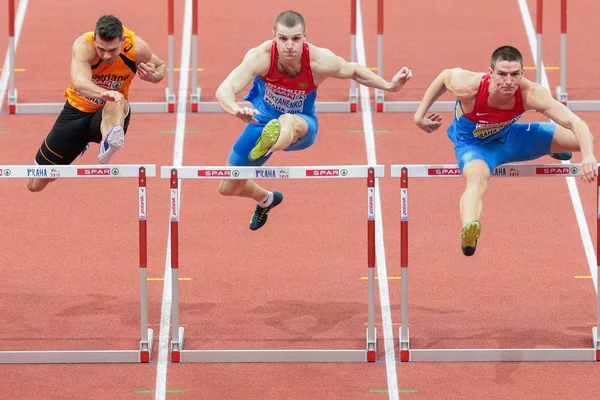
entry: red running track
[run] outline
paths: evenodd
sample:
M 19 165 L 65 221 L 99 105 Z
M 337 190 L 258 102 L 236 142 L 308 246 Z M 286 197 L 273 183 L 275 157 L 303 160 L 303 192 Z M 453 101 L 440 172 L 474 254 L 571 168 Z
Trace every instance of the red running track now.
M 220 198 L 214 181 L 182 182 L 180 237 L 180 276 L 192 278 L 181 282 L 181 322 L 187 329 L 186 348 L 325 347 L 362 348 L 366 315 L 366 269 L 363 182 L 309 181 L 279 182 L 271 187 L 284 191 L 285 199 L 262 231 L 252 233 L 246 228 L 253 206 L 249 200 Z M 542 181 L 514 180 L 492 182 L 485 206 L 484 235 L 476 258 L 464 259 L 458 247 L 458 198 L 462 189 L 458 181 L 411 182 L 411 328 L 415 347 L 484 347 L 585 346 L 594 316 L 594 293 L 590 280 L 574 280 L 573 276 L 590 274 L 564 179 Z M 1 349 L 137 346 L 137 242 L 136 199 L 123 196 L 136 183 L 64 180 L 36 195 L 27 192 L 23 182 L 6 180 L 2 200 L 12 212 L 6 217 L 2 263 L 4 274 L 2 313 L 7 321 L 0 337 Z M 473 69 L 486 68 L 490 50 L 508 41 L 522 48 L 529 66 L 532 61 L 516 2 L 499 9 L 489 1 L 479 7 L 493 9 L 498 24 L 481 26 L 469 11 L 450 9 L 444 4 L 386 4 L 386 78 L 405 64 L 416 73 L 409 87 L 388 99 L 417 100 L 441 68 L 457 65 Z M 345 365 L 169 364 L 166 385 L 168 398 L 386 398 L 387 381 L 385 363 Z M 396 364 L 399 385 L 407 398 L 591 398 L 594 387 L 581 385 L 582 378 L 591 381 L 599 374 L 595 363 L 422 364 Z M 46 397 L 149 398 L 156 385 L 157 367 L 153 365 L 0 366 L 10 398 Z M 19 75 L 19 92 L 26 100 L 59 101 L 68 78 L 68 51 L 74 37 L 88 28 L 98 16 L 67 5 L 55 11 L 74 20 L 53 42 L 58 50 L 50 49 L 43 38 L 51 25 L 43 18 L 51 11 L 33 3 L 28 8 L 18 59 L 28 75 Z M 217 86 L 250 47 L 269 37 L 276 4 L 265 3 L 260 12 L 244 8 L 228 16 L 230 26 L 254 26 L 243 31 L 222 29 L 222 11 L 214 5 L 200 4 L 200 83 L 209 101 Z M 377 163 L 454 163 L 452 149 L 443 131 L 424 136 L 412 123 L 412 115 L 373 115 L 375 130 L 389 130 L 376 136 Z M 352 115 L 321 115 L 319 141 L 307 152 L 274 155 L 270 165 L 366 164 L 365 137 L 348 131 L 363 129 L 361 113 Z M 222 164 L 243 125 L 229 116 L 187 115 L 183 165 Z M 165 166 L 173 162 L 174 135 L 160 131 L 176 129 L 176 115 L 142 116 L 133 121 L 125 149 L 115 157 L 114 163 L 152 163 Z M 347 2 L 337 1 L 324 12 L 312 1 L 297 8 L 308 18 L 309 40 L 349 58 Z M 0 136 L 3 164 L 29 163 L 54 116 L 1 116 L 1 121 L 12 133 Z M 163 277 L 167 237 L 167 180 L 149 180 L 149 276 Z M 388 276 L 399 276 L 398 235 L 398 183 L 387 178 L 380 182 Z M 156 16 L 147 18 L 104 2 L 166 58 L 166 26 L 147 22 L 164 20 L 163 5 L 147 9 Z M 375 65 L 375 3 L 362 4 L 368 65 Z M 160 282 L 150 282 L 150 323 L 159 323 L 163 286 Z M 346 100 L 349 83 L 330 81 L 320 92 L 320 100 Z M 594 227 L 595 188 L 578 184 L 589 227 Z M 164 89 L 139 82 L 133 92 L 161 102 Z M 399 322 L 399 281 L 389 280 L 393 322 Z M 35 64 L 35 54 L 43 51 L 52 68 Z M 585 37 L 574 30 L 569 42 L 572 50 Z M 589 78 L 570 77 L 575 88 L 589 85 Z M 379 361 L 384 361 L 381 324 L 378 328 Z M 176 29 L 176 61 L 178 65 L 182 30 Z M 93 147 L 80 163 L 92 163 L 97 149 Z M 593 128 L 599 121 L 595 114 L 582 115 Z M 461 35 L 470 38 L 468 50 L 463 49 Z M 429 22 L 443 21 L 433 34 Z M 219 31 L 219 41 L 202 41 Z M 559 41 L 544 44 L 550 53 Z

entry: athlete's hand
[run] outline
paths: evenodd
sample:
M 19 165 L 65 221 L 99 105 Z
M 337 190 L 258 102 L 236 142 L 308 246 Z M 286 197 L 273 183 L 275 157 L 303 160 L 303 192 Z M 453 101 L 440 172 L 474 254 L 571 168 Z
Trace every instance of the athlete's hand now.
M 430 133 L 436 130 L 441 126 L 442 122 L 442 118 L 439 114 L 432 113 L 418 121 L 416 121 L 416 125 L 425 132 Z
M 143 80 L 150 82 L 155 83 L 159 81 L 159 75 L 154 64 L 149 62 L 144 64 L 143 62 L 138 65 L 137 69 L 139 77 Z
M 261 113 L 257 110 L 253 108 L 249 107 L 243 107 L 241 108 L 235 112 L 235 117 L 236 117 L 247 123 L 251 122 L 258 123 L 258 120 L 254 118 L 254 115 L 257 115 Z
M 102 100 L 109 101 L 119 101 L 124 99 L 123 95 L 120 92 L 112 90 L 107 90 L 102 93 L 100 97 Z
M 412 72 L 406 67 L 402 67 L 402 69 L 393 77 L 389 87 L 388 91 L 392 92 L 396 92 L 400 90 L 412 77 Z
M 597 161 L 593 154 L 588 156 L 584 157 L 581 163 L 581 177 L 584 181 L 589 183 L 594 182 L 597 175 Z

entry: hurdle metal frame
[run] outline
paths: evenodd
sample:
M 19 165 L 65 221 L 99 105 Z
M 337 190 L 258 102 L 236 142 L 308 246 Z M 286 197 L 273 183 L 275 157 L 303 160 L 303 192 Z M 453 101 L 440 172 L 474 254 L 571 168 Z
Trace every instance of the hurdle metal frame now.
M 416 112 L 420 105 L 421 101 L 386 101 L 384 91 L 379 89 L 375 89 L 375 104 L 377 112 L 388 112 L 411 113 Z M 384 68 L 384 0 L 377 0 L 377 74 L 383 78 Z M 454 112 L 455 101 L 438 101 L 432 104 L 428 111 L 433 112 Z
M 202 90 L 198 84 L 198 0 L 193 0 L 192 35 L 192 50 L 191 54 L 192 66 L 192 73 L 190 103 L 190 110 L 194 113 L 216 113 L 223 112 L 217 101 L 202 101 Z M 349 100 L 340 102 L 334 101 L 315 101 L 315 111 L 326 113 L 341 113 L 356 112 L 358 108 L 358 90 L 356 81 L 350 80 Z M 350 34 L 351 61 L 357 62 L 356 41 L 356 19 L 357 0 L 350 0 L 351 5 Z M 250 102 L 246 101 L 237 101 L 240 106 L 247 107 L 251 106 Z
M 600 100 L 572 100 L 568 98 L 567 81 L 567 0 L 561 0 L 560 7 L 560 85 L 556 86 L 555 91 L 555 95 L 557 100 L 564 104 L 573 111 L 600 111 Z M 543 13 L 543 0 L 536 0 L 536 23 L 537 51 L 538 65 L 542 66 L 542 41 L 543 31 L 542 27 Z M 537 82 L 541 84 L 541 78 L 542 68 L 537 68 Z
M 12 165 L 0 165 L 0 179 L 55 178 L 59 179 L 72 178 L 105 178 L 109 179 L 120 178 L 138 178 L 139 244 L 140 296 L 140 341 L 138 350 L 57 350 L 35 351 L 0 351 L 0 364 L 53 364 L 90 363 L 149 363 L 152 353 L 153 331 L 148 324 L 147 267 L 147 177 L 156 177 L 156 165 L 129 165 L 70 165 L 66 166 Z
M 161 166 L 161 178 L 170 178 L 171 258 L 172 306 L 170 357 L 172 363 L 187 362 L 205 362 L 218 363 L 241 362 L 375 362 L 377 356 L 375 318 L 375 198 L 375 178 L 384 176 L 385 171 L 383 165 L 345 165 L 343 166 L 303 166 L 239 167 L 205 166 Z M 222 179 L 347 179 L 366 178 L 367 188 L 367 256 L 368 278 L 366 349 L 269 349 L 247 350 L 193 350 L 184 348 L 184 328 L 179 325 L 179 290 L 178 286 L 179 276 L 179 179 Z
M 15 0 L 8 0 L 9 24 L 8 22 L 9 42 L 8 64 L 9 68 L 8 114 L 56 114 L 60 113 L 64 106 L 64 102 L 50 103 L 18 103 L 18 92 L 16 88 L 15 68 L 16 64 L 16 47 L 14 35 L 15 33 Z M 168 0 L 168 49 L 167 72 L 168 86 L 165 90 L 165 102 L 130 102 L 131 111 L 137 113 L 173 113 L 175 109 L 174 78 L 174 0 Z
M 410 336 L 408 318 L 408 194 L 409 186 L 408 182 L 410 178 L 449 178 L 463 177 L 457 165 L 391 165 L 391 177 L 400 179 L 400 230 L 401 258 L 400 262 L 401 272 L 401 324 L 399 330 L 399 357 L 401 362 L 416 361 L 436 362 L 519 361 L 600 361 L 600 340 L 598 334 L 598 326 L 600 326 L 600 297 L 598 293 L 598 278 L 600 278 L 600 266 L 597 262 L 595 288 L 596 292 L 597 324 L 592 330 L 592 346 L 588 348 L 558 348 L 464 349 L 411 349 L 410 344 Z M 576 177 L 581 175 L 580 164 L 505 164 L 497 167 L 492 173 L 493 178 L 502 177 L 510 178 L 523 177 Z M 600 234 L 600 169 L 599 167 L 597 183 L 598 188 L 597 207 L 598 212 L 597 229 Z M 597 260 L 600 255 L 600 238 L 597 238 Z

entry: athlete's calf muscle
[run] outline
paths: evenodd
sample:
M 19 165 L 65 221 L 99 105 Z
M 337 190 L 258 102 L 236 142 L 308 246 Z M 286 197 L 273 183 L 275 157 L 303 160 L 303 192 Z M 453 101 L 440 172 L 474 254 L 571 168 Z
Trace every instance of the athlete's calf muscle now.
M 27 187 L 29 191 L 34 192 L 39 192 L 43 190 L 48 184 L 56 180 L 57 179 L 43 178 L 33 178 L 28 181 Z

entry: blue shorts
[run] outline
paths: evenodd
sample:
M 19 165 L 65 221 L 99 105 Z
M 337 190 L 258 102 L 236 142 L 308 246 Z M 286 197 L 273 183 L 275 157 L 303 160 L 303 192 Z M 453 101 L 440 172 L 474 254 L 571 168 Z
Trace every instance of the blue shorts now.
M 551 122 L 536 122 L 534 123 L 515 123 L 510 126 L 505 134 L 494 140 L 482 143 L 465 143 L 455 139 L 449 134 L 450 139 L 454 142 L 454 148 L 460 171 L 462 172 L 465 165 L 469 162 L 475 160 L 483 160 L 488 166 L 491 172 L 499 165 L 509 163 L 533 160 L 549 154 L 555 130 L 557 125 Z M 452 130 L 448 128 L 448 133 Z
M 251 161 L 248 157 L 251 150 L 255 145 L 260 136 L 263 129 L 269 119 L 258 119 L 259 123 L 249 123 L 234 144 L 228 157 L 228 163 L 234 166 L 261 166 L 270 158 L 273 153 L 269 153 L 256 161 Z M 304 119 L 308 125 L 308 129 L 305 135 L 297 141 L 291 144 L 283 151 L 294 151 L 306 149 L 312 145 L 316 139 L 318 128 L 318 121 L 315 115 L 298 114 L 294 114 Z

